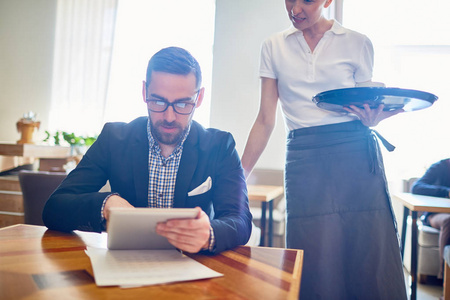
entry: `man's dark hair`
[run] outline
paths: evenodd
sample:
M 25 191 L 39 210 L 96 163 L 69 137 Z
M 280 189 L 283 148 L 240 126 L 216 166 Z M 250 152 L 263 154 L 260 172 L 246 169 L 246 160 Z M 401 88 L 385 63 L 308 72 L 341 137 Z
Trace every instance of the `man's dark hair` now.
M 201 71 L 200 66 L 196 59 L 186 50 L 178 47 L 169 47 L 160 50 L 155 54 L 152 57 L 149 61 L 147 69 L 146 78 L 146 83 L 148 88 L 151 79 L 151 75 L 153 71 L 162 72 L 173 74 L 182 75 L 188 75 L 192 72 L 196 78 L 196 85 L 197 89 L 200 88 L 202 79 Z

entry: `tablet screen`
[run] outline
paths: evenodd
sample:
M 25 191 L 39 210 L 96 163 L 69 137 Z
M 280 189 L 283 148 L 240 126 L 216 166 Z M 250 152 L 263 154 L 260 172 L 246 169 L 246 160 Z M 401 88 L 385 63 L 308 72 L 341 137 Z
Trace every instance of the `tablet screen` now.
M 107 230 L 108 234 L 108 238 L 107 245 L 110 250 L 127 250 L 150 249 L 174 249 L 175 247 L 169 243 L 167 239 L 161 236 L 156 233 L 156 227 L 157 223 L 166 221 L 170 219 L 177 219 L 196 218 L 198 211 L 193 208 L 173 208 L 169 209 L 153 208 L 112 208 L 110 211 Z

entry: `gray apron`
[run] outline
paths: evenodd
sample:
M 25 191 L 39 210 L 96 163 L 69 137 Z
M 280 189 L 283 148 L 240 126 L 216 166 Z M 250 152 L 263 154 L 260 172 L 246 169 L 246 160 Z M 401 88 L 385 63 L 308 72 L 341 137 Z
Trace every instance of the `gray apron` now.
M 396 299 L 407 299 L 395 219 L 388 192 L 381 155 L 375 133 L 359 121 L 350 122 L 299 129 L 289 132 L 287 144 L 285 184 L 287 204 L 287 248 L 304 249 L 304 258 L 300 296 L 301 300 L 318 299 Z M 380 137 L 386 146 L 392 146 Z

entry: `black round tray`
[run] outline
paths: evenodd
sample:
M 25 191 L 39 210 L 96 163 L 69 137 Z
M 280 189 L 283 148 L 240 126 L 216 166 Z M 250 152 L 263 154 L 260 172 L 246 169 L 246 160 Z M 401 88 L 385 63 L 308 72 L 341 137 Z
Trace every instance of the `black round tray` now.
M 354 105 L 363 109 L 363 104 L 369 104 L 370 108 L 377 108 L 381 103 L 385 105 L 384 110 L 389 111 L 402 108 L 405 111 L 413 111 L 423 109 L 432 105 L 438 98 L 436 95 L 426 92 L 416 90 L 384 87 L 356 87 L 352 88 L 347 88 L 331 90 L 319 93 L 313 97 L 312 101 L 320 108 L 337 112 L 346 112 L 342 107 Z

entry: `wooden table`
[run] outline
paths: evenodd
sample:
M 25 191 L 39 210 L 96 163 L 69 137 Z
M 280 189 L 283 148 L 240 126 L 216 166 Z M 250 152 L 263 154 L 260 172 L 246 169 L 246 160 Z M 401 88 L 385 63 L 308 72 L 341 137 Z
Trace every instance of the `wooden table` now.
M 0 143 L 0 155 L 11 156 L 36 157 L 34 158 L 66 158 L 71 155 L 70 151 L 70 147 L 60 146 L 39 145 L 31 144 L 20 144 L 4 143 Z
M 39 170 L 46 171 L 63 171 L 62 166 L 67 163 L 67 159 L 72 156 L 71 151 L 71 147 L 61 146 L 40 145 L 30 144 L 22 144 L 4 143 L 0 143 L 0 156 L 6 156 L 39 159 Z
M 0 299 L 168 299 L 172 300 L 181 299 L 298 299 L 303 258 L 303 250 L 242 246 L 214 256 L 209 256 L 197 254 L 189 256 L 214 270 L 224 274 L 223 277 L 186 282 L 127 289 L 116 287 L 96 287 L 90 260 L 84 251 L 87 245 L 97 247 L 106 245 L 106 233 L 101 234 L 84 232 L 64 233 L 48 230 L 44 226 L 15 225 L 0 229 Z
M 282 186 L 264 185 L 248 185 L 248 196 L 250 201 L 261 201 L 261 224 L 260 222 L 261 231 L 260 246 L 265 246 L 266 221 L 266 217 L 267 203 L 269 207 L 269 214 L 268 237 L 268 246 L 271 247 L 273 242 L 273 200 L 280 196 L 285 192 Z
M 418 242 L 418 233 L 417 220 L 418 212 L 450 213 L 450 199 L 437 197 L 426 196 L 409 193 L 399 193 L 393 195 L 393 199 L 400 201 L 404 205 L 404 210 L 402 226 L 401 244 L 401 254 L 403 260 L 406 236 L 407 220 L 408 215 L 411 215 L 412 224 L 411 225 L 411 296 L 410 300 L 415 300 L 417 297 L 417 270 L 418 254 L 417 250 Z

